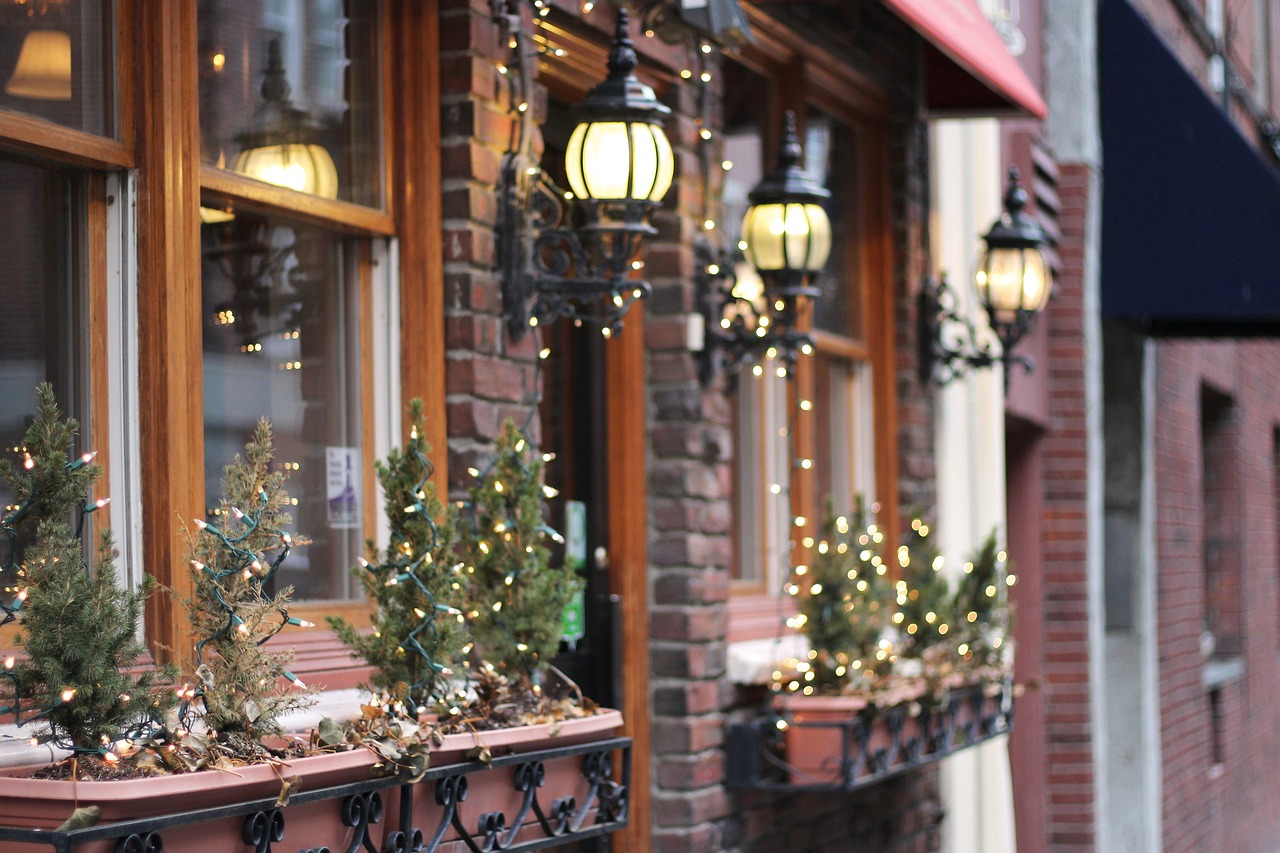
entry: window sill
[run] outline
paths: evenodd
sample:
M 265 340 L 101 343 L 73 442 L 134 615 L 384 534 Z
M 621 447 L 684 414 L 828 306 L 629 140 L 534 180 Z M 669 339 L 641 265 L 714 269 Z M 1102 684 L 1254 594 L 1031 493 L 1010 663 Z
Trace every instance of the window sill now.
M 728 677 L 733 683 L 743 685 L 759 685 L 769 683 L 780 661 L 787 659 L 806 656 L 810 647 L 806 637 L 792 632 L 766 639 L 754 639 L 728 643 L 726 665 Z
M 357 717 L 360 712 L 360 704 L 368 699 L 368 692 L 355 688 L 322 691 L 318 696 L 319 700 L 313 707 L 290 714 L 281 719 L 282 728 L 287 732 L 306 733 L 318 726 L 321 719 L 327 717 L 343 722 Z M 48 745 L 32 745 L 29 740 L 39 728 L 39 723 L 21 727 L 11 724 L 0 725 L 0 769 L 28 766 L 41 766 L 59 761 L 71 753 Z
M 1205 661 L 1202 672 L 1202 684 L 1205 691 L 1213 691 L 1244 679 L 1245 671 L 1245 665 L 1243 657 L 1237 656 L 1230 657 L 1212 657 Z

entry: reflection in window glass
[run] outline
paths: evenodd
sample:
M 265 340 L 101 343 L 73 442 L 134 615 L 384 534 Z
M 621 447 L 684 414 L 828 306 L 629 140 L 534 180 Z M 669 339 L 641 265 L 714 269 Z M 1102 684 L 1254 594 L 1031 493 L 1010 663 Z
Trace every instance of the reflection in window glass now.
M 96 135 L 116 135 L 111 85 L 114 78 L 109 3 L 99 0 L 6 0 L 0 4 L 0 108 L 26 113 Z
M 816 328 L 856 339 L 862 337 L 861 284 L 855 251 L 859 226 L 855 201 L 859 196 L 854 170 L 860 159 L 860 144 L 853 129 L 816 110 L 809 115 L 805 136 L 806 169 L 832 193 L 825 207 L 831 222 L 833 237 L 831 255 L 825 268 L 816 283 L 821 292 L 816 302 L 814 317 Z
M 294 527 L 313 541 L 290 556 L 277 576 L 279 585 L 294 585 L 298 599 L 343 599 L 356 594 L 348 571 L 358 558 L 363 537 L 363 473 L 367 460 L 361 459 L 358 357 L 359 301 L 357 244 L 349 239 L 282 220 L 235 211 L 232 220 L 202 226 L 202 255 L 206 498 L 212 513 L 221 493 L 222 468 L 243 448 L 259 417 L 269 417 L 276 437 L 276 463 L 289 471 L 288 490 L 295 502 Z
M 43 381 L 52 382 L 63 411 L 81 420 L 81 442 L 88 433 L 87 385 L 83 372 L 86 311 L 82 283 L 83 182 L 70 175 L 0 160 L 0 221 L 5 222 L 5 240 L 0 241 L 0 301 L 5 307 L 0 313 L 0 454 L 12 459 L 36 413 L 35 386 Z M 0 508 L 10 508 L 16 499 L 6 484 L 0 482 Z M 12 578 L 0 577 L 0 589 L 12 586 Z M 78 453 L 91 448 L 77 446 Z
M 379 116 L 377 102 L 375 3 L 368 0 L 278 0 L 267 3 L 239 0 L 200 0 L 198 9 L 202 153 L 203 161 L 298 191 L 373 206 L 381 204 Z
M 875 500 L 872 404 L 869 367 L 865 362 L 853 361 L 831 356 L 819 350 L 813 359 L 815 378 L 815 399 L 822 402 L 815 410 L 815 457 L 828 463 L 815 466 L 815 494 L 821 507 L 830 498 L 837 513 L 852 512 L 861 500 L 869 504 Z

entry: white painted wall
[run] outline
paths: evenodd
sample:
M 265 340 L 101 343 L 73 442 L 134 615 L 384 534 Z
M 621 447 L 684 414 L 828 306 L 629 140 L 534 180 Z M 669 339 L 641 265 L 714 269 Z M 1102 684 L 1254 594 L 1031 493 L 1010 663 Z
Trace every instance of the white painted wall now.
M 938 498 L 936 531 L 950 571 L 955 571 L 994 528 L 1003 541 L 1005 497 L 1003 386 L 999 368 L 979 371 L 938 389 L 935 428 Z M 939 274 L 943 271 L 974 323 L 986 324 L 970 283 L 980 237 L 999 215 L 1003 182 L 998 124 L 993 120 L 937 121 L 932 128 L 932 254 Z M 944 809 L 943 850 L 947 853 L 1013 853 L 1015 846 L 1012 789 L 1006 737 L 1002 737 L 943 761 L 941 770 Z

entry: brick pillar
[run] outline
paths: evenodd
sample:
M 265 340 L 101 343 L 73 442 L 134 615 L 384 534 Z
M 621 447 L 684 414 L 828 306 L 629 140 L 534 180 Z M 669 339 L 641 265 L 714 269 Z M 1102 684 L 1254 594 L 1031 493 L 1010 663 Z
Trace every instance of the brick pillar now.
M 1059 185 L 1062 236 L 1059 249 L 1062 267 L 1045 318 L 1049 333 L 1048 383 L 1051 430 L 1044 440 L 1044 497 L 1041 521 L 1044 542 L 1043 605 L 1046 654 L 1043 682 L 1046 734 L 1047 848 L 1061 853 L 1093 851 L 1095 838 L 1094 729 L 1090 700 L 1087 552 L 1088 548 L 1084 306 L 1085 240 L 1090 187 L 1096 179 L 1088 165 L 1062 165 Z
M 649 357 L 650 544 L 652 709 L 654 849 L 660 852 L 722 850 L 719 822 L 730 808 L 724 786 L 723 728 L 728 686 L 725 680 L 730 514 L 730 406 L 722 388 L 704 389 L 700 383 L 697 358 L 686 342 L 686 317 L 698 309 L 694 287 L 694 244 L 699 238 L 704 211 L 696 116 L 703 114 L 695 86 L 681 86 L 667 99 L 674 112 L 665 125 L 677 158 L 677 178 L 667 204 L 653 220 L 661 235 L 647 243 L 645 264 L 655 291 L 647 308 L 646 341 Z
M 511 126 L 506 81 L 497 69 L 508 57 L 504 34 L 491 18 L 491 0 L 441 0 L 441 46 L 442 176 L 446 351 L 446 415 L 449 427 L 449 472 L 451 489 L 458 490 L 469 484 L 466 469 L 474 464 L 479 444 L 491 442 L 505 417 L 524 423 L 535 392 L 535 343 L 532 334 L 514 342 L 505 331 L 501 283 L 495 268 L 495 227 L 498 217 L 498 189 L 502 159 L 510 140 Z M 545 113 L 545 98 L 536 91 L 530 93 L 535 114 Z

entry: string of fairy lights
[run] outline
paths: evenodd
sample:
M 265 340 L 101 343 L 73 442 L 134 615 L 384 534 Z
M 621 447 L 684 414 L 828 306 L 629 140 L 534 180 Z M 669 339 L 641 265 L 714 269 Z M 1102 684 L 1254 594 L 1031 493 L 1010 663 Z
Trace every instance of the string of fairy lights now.
M 508 109 L 513 121 L 509 152 L 518 152 L 531 161 L 529 122 L 529 63 L 534 56 L 562 58 L 567 54 L 543 23 L 552 10 L 549 0 L 527 0 L 533 11 L 533 42 L 536 50 L 530 51 L 525 46 L 518 0 L 495 0 L 495 16 L 506 23 L 508 58 L 496 64 L 497 71 L 507 82 Z M 713 113 L 713 83 L 716 70 L 712 59 L 720 49 L 689 31 L 688 66 L 678 71 L 681 82 L 696 87 L 700 113 L 694 117 L 703 202 L 701 237 L 709 245 L 723 244 L 726 238 L 716 215 L 715 169 L 726 175 L 734 168 L 731 160 L 716 158 L 719 143 L 708 119 Z M 785 441 L 784 467 L 791 470 L 810 471 L 815 466 L 812 459 L 798 452 L 797 441 L 809 426 L 801 421 L 814 415 L 816 408 L 814 401 L 806 397 L 787 407 L 787 423 L 778 427 L 779 438 Z M 788 552 L 796 551 L 797 542 L 806 554 L 816 545 L 810 531 L 811 519 L 791 513 L 791 476 L 768 484 L 769 496 L 776 500 L 782 516 L 791 520 Z M 767 365 L 779 357 L 778 349 L 770 347 L 764 352 L 764 360 L 753 364 L 750 373 L 755 380 L 790 379 L 792 372 L 782 360 L 770 371 Z M 782 588 L 793 595 L 798 593 L 807 568 L 805 562 L 793 560 L 793 553 L 783 553 L 778 557 L 789 576 Z M 729 274 L 729 252 L 723 250 L 707 260 L 703 272 L 713 277 Z M 769 322 L 767 311 L 761 315 L 754 333 L 761 337 L 767 335 Z M 587 0 L 578 7 L 583 15 L 590 15 L 596 4 Z M 654 28 L 646 26 L 643 36 L 650 39 L 658 36 Z M 806 344 L 799 350 L 802 356 L 812 356 L 813 347 Z M 529 177 L 542 176 L 537 165 L 529 165 Z M 614 333 L 607 324 L 601 330 L 606 339 Z M 551 352 L 543 347 L 538 356 L 544 360 Z M 643 269 L 643 260 L 634 260 L 633 269 Z M 529 324 L 536 329 L 539 321 L 535 313 Z M 613 299 L 616 307 L 624 306 L 615 293 Z M 574 317 L 575 325 L 582 325 L 582 318 Z M 564 193 L 565 200 L 572 199 L 572 193 Z M 739 252 L 745 247 L 740 241 L 737 246 Z M 473 469 L 472 476 L 483 476 Z
M 439 529 L 426 504 L 428 482 L 436 470 L 423 450 L 424 440 L 415 423 L 411 428 L 407 450 L 424 474 L 411 490 L 415 500 L 402 508 L 403 514 L 420 517 L 427 526 L 430 538 L 420 553 L 416 553 L 409 537 L 398 528 L 394 529 L 383 560 L 378 565 L 361 558 L 360 566 L 388 587 L 410 584 L 426 600 L 427 608 L 413 606 L 413 613 L 420 621 L 398 645 L 403 653 L 416 655 L 425 666 L 425 675 L 410 685 L 410 694 L 446 695 L 454 672 L 447 664 L 437 660 L 428 647 L 436 648 L 437 622 L 443 618 L 452 618 L 462 623 L 466 618 L 460 609 L 446 602 L 440 602 L 421 576 L 421 571 L 445 571 L 456 578 L 463 568 L 462 562 L 443 568 L 437 567 L 433 555 L 439 544 Z M 465 697 L 465 690 L 457 690 L 454 697 L 458 702 Z M 457 579 L 451 581 L 451 588 L 456 591 L 461 587 Z
M 0 628 L 17 620 L 29 596 L 25 581 L 29 575 L 20 558 L 22 551 L 20 527 L 44 498 L 45 484 L 36 459 L 26 447 L 19 445 L 11 449 L 21 457 L 20 472 L 25 484 L 18 490 L 26 495 L 21 502 L 7 505 L 0 521 L 0 530 L 5 542 L 5 554 L 0 566 L 0 574 L 11 579 L 3 589 L 4 597 L 0 599 Z M 0 664 L 0 678 L 9 683 L 9 702 L 0 706 L 0 715 L 12 715 L 14 725 L 21 727 L 48 717 L 58 708 L 75 700 L 78 690 L 68 686 L 52 694 L 51 704 L 41 708 L 32 707 L 25 699 L 21 678 L 17 671 L 17 657 L 9 655 Z M 146 714 L 133 726 L 101 736 L 103 742 L 90 747 L 58 737 L 53 731 L 28 739 L 32 746 L 45 742 L 76 754 L 98 754 L 111 762 L 117 758 L 112 750 L 117 742 L 132 743 L 163 727 L 163 720 L 155 714 Z M 110 499 L 105 497 L 90 501 L 86 493 L 74 502 L 76 525 L 70 538 L 80 540 L 89 516 L 108 505 Z M 95 462 L 97 451 L 90 451 L 61 464 L 67 473 L 82 471 Z M 89 563 L 82 559 L 79 568 L 87 573 L 93 572 Z M 126 693 L 119 697 L 126 703 L 132 698 Z
M 193 520 L 198 532 L 216 541 L 219 556 L 217 568 L 192 559 L 192 569 L 211 581 L 209 588 L 216 606 L 227 617 L 224 625 L 213 634 L 200 638 L 196 644 L 196 674 L 207 672 L 206 647 L 237 634 L 240 639 L 250 639 L 260 646 L 289 626 L 314 628 L 314 623 L 290 615 L 286 605 L 277 607 L 278 621 L 265 625 L 250 625 L 239 614 L 238 602 L 241 598 L 262 599 L 267 597 L 266 588 L 292 550 L 294 541 L 288 532 L 264 526 L 262 517 L 269 504 L 269 497 L 265 489 L 259 489 L 257 506 L 247 513 L 237 507 L 230 507 L 230 518 L 223 526 L 200 519 Z M 179 689 L 180 717 L 186 719 L 191 708 L 205 697 L 204 681 L 198 678 L 195 685 L 185 685 Z M 280 546 L 272 558 L 247 546 L 251 539 L 262 532 L 279 541 Z M 292 683 L 295 688 L 306 689 L 305 683 L 294 673 L 278 666 L 275 674 Z

